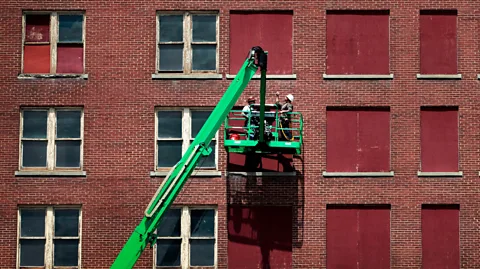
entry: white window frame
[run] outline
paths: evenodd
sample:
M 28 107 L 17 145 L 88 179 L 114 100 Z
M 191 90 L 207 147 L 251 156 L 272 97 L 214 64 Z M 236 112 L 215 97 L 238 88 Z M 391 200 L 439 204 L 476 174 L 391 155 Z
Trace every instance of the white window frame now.
M 26 44 L 39 44 L 50 45 L 50 72 L 45 74 L 38 74 L 39 76 L 46 75 L 57 75 L 57 45 L 59 42 L 59 22 L 58 15 L 83 15 L 82 35 L 83 55 L 83 72 L 73 74 L 74 75 L 85 74 L 85 33 L 86 19 L 85 12 L 79 11 L 62 11 L 58 12 L 50 11 L 30 11 L 26 12 L 23 12 L 22 19 L 22 46 L 21 69 L 21 73 L 24 74 L 24 49 Z M 50 15 L 50 26 L 49 30 L 50 34 L 50 40 L 47 42 L 25 42 L 26 28 L 26 15 Z M 72 75 L 70 74 L 64 74 L 60 74 L 61 75 Z
M 207 11 L 157 11 L 156 20 L 156 74 L 169 73 L 194 74 L 218 74 L 219 72 L 219 12 Z M 193 15 L 216 15 L 216 42 L 192 42 L 193 28 L 193 23 L 192 19 Z M 216 45 L 216 70 L 192 70 L 192 45 L 196 44 L 207 44 Z M 181 44 L 184 43 L 183 56 L 183 66 L 182 70 L 176 71 L 160 70 L 160 44 Z M 160 42 L 160 16 L 167 16 L 170 15 L 183 15 L 183 42 Z
M 56 207 L 48 206 L 20 206 L 17 211 L 17 244 L 16 269 L 27 268 L 29 267 L 20 267 L 20 257 L 21 253 L 20 246 L 20 239 L 45 239 L 44 262 L 44 269 L 62 268 L 64 266 L 54 266 L 54 239 L 79 239 L 78 252 L 78 266 L 68 266 L 68 268 L 81 268 L 81 257 L 82 235 L 82 211 L 81 207 L 75 206 L 54 206 Z M 75 209 L 79 211 L 79 226 L 78 236 L 74 237 L 55 237 L 54 232 L 55 228 L 54 225 L 55 221 L 54 210 L 56 209 Z M 20 232 L 21 226 L 21 209 L 43 209 L 45 212 L 45 233 L 43 237 L 22 237 Z
M 52 107 L 48 108 L 34 107 L 23 107 L 20 112 L 20 122 L 19 163 L 19 170 L 24 171 L 82 171 L 83 169 L 84 124 L 84 111 L 82 107 Z M 56 111 L 81 111 L 80 126 L 80 138 L 56 138 Z M 47 122 L 47 139 L 39 138 L 23 138 L 23 131 L 24 121 L 23 112 L 26 111 L 48 111 Z M 23 167 L 23 141 L 34 141 L 37 140 L 48 140 L 47 149 L 47 165 L 45 168 L 41 167 Z M 80 167 L 56 167 L 56 141 L 80 141 Z
M 187 269 L 191 268 L 190 263 L 190 239 L 215 239 L 214 248 L 214 266 L 207 266 L 205 267 L 217 268 L 218 244 L 218 208 L 214 207 L 200 206 L 172 206 L 171 209 L 181 209 L 181 228 L 180 237 L 158 237 L 158 240 L 165 239 L 180 239 L 182 240 L 180 252 L 181 252 L 180 257 L 181 263 L 179 268 L 183 269 Z M 191 219 L 190 214 L 192 210 L 214 210 L 214 237 L 190 237 Z M 171 267 L 157 266 L 157 243 L 153 247 L 153 269 L 166 268 L 173 268 Z M 155 232 L 156 235 L 156 229 Z
M 154 162 L 155 171 L 162 171 L 170 170 L 172 167 L 158 167 L 158 146 L 157 141 L 182 141 L 182 157 L 190 145 L 192 139 L 191 135 L 192 123 L 192 111 L 205 111 L 209 112 L 213 111 L 213 107 L 211 108 L 204 108 L 200 107 L 196 108 L 176 108 L 163 107 L 155 109 L 155 155 Z M 182 111 L 182 138 L 158 138 L 158 111 Z M 215 154 L 215 167 L 197 167 L 196 170 L 211 170 L 218 171 L 218 135 L 219 133 L 218 130 L 212 140 L 212 142 L 215 142 L 215 150 L 210 154 Z M 195 175 L 195 172 L 192 174 Z

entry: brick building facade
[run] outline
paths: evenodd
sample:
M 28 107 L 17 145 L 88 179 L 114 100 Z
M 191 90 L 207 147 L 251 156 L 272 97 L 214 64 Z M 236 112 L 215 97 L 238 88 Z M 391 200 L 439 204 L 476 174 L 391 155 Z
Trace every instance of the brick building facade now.
M 479 40 L 479 5 L 473 1 L 64 1 L 3 1 L 0 6 L 0 80 L 0 268 L 71 266 L 85 268 L 108 268 L 141 218 L 145 208 L 172 164 L 179 158 L 229 84 L 251 46 L 260 45 L 270 53 L 266 100 L 273 101 L 275 92 L 295 95 L 295 111 L 302 112 L 305 124 L 303 153 L 298 156 L 261 156 L 250 166 L 243 155 L 226 153 L 222 145 L 223 129 L 219 130 L 212 157 L 206 160 L 180 193 L 165 225 L 160 228 L 158 246 L 145 250 L 136 268 L 205 266 L 211 268 L 480 268 L 479 131 Z M 259 80 L 254 78 L 236 105 L 243 106 L 248 95 L 258 96 Z

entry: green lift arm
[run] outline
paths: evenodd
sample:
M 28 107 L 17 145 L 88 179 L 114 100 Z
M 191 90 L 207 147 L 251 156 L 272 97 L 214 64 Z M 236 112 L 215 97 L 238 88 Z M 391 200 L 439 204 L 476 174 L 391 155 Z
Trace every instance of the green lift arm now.
M 176 197 L 199 162 L 202 156 L 208 156 L 211 152 L 209 145 L 221 125 L 258 69 L 261 68 L 261 92 L 262 98 L 264 101 L 267 60 L 267 56 L 261 47 L 253 47 L 249 53 L 247 58 L 227 90 L 181 159 L 170 171 L 146 208 L 144 216 L 140 223 L 135 229 L 112 265 L 110 269 L 132 268 L 135 264 L 148 244 L 154 245 L 156 241 L 155 231 L 160 223 L 166 211 L 173 203 Z

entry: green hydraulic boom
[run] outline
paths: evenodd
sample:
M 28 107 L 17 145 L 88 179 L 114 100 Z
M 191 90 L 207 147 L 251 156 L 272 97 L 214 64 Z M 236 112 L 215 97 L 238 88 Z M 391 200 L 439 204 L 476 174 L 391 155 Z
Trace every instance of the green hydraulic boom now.
M 154 245 L 156 241 L 155 231 L 160 223 L 167 210 L 172 204 L 186 182 L 196 167 L 202 156 L 208 156 L 211 152 L 209 145 L 226 117 L 237 101 L 251 79 L 260 67 L 261 73 L 261 102 L 264 103 L 267 60 L 267 56 L 261 47 L 253 47 L 244 63 L 221 99 L 179 162 L 174 166 L 166 177 L 147 207 L 143 218 L 140 223 L 135 229 L 112 265 L 111 268 L 117 269 L 122 268 L 132 268 L 135 264 L 148 244 Z M 263 109 L 263 105 L 261 116 L 263 121 Z M 260 141 L 264 139 L 262 134 Z

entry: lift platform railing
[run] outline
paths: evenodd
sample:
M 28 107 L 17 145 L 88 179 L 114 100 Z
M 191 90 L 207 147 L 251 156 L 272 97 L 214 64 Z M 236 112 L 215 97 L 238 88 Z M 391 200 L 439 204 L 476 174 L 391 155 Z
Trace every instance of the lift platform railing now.
M 224 138 L 224 145 L 228 152 L 233 152 L 242 153 L 250 151 L 269 153 L 271 151 L 280 152 L 284 151 L 287 152 L 294 149 L 297 154 L 301 154 L 301 146 L 303 142 L 303 115 L 299 112 L 293 112 L 280 114 L 277 110 L 265 112 L 265 133 L 266 141 L 265 145 L 260 145 L 259 140 L 259 135 L 258 112 L 246 113 L 248 117 L 245 117 L 241 110 L 231 110 L 225 119 Z M 289 118 L 290 127 L 282 126 L 282 120 L 283 116 Z

